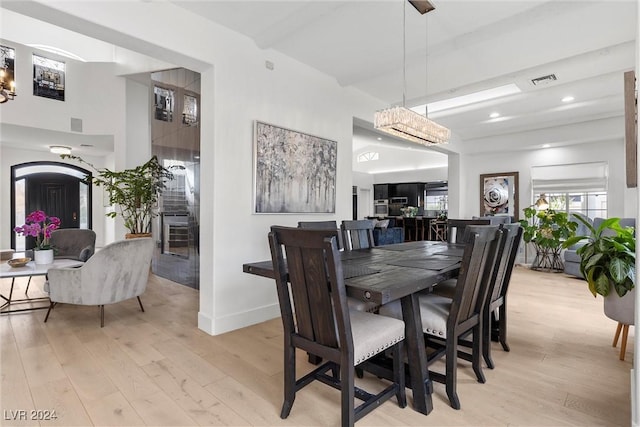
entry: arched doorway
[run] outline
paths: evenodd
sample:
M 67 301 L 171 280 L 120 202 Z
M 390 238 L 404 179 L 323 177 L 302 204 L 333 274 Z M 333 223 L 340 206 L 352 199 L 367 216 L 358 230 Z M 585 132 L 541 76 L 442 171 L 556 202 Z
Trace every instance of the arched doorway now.
M 27 215 L 34 210 L 42 210 L 50 216 L 58 216 L 61 220 L 61 228 L 75 228 L 92 229 L 91 205 L 92 191 L 91 186 L 82 181 L 92 174 L 91 172 L 82 168 L 64 163 L 46 161 L 48 162 L 30 162 L 11 166 L 11 229 L 23 224 Z M 15 233 L 11 233 L 11 241 L 12 247 L 19 251 L 29 249 L 34 246 L 33 238 L 20 236 Z

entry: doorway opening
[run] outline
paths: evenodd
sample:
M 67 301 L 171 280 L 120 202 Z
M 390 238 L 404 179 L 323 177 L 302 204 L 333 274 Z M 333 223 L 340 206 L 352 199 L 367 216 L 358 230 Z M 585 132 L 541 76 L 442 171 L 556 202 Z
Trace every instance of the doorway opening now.
M 92 229 L 91 205 L 92 195 L 92 188 L 83 181 L 92 173 L 80 167 L 59 162 L 42 161 L 18 164 L 11 167 L 11 230 L 17 226 L 24 224 L 27 215 L 36 210 L 42 210 L 49 216 L 55 216 L 61 219 L 61 228 L 73 228 Z M 11 232 L 11 245 L 17 252 L 32 248 L 35 244 L 35 239 L 31 237 L 20 236 Z
M 199 220 L 200 208 L 200 74 L 184 68 L 178 68 L 151 73 L 151 96 L 153 100 L 153 113 L 151 130 L 152 152 L 166 168 L 170 168 L 174 176 L 163 192 L 160 206 L 158 230 L 160 244 L 154 255 L 153 273 L 178 283 L 199 289 Z

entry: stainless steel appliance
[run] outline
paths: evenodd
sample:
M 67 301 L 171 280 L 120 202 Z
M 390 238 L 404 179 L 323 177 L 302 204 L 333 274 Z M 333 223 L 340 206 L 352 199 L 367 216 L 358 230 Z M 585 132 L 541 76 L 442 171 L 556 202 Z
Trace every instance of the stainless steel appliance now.
M 374 201 L 374 215 L 377 216 L 386 216 L 390 213 L 388 209 L 389 203 L 388 199 L 379 199 Z
M 400 204 L 407 205 L 408 203 L 408 198 L 406 197 L 392 197 L 390 200 L 390 204 Z

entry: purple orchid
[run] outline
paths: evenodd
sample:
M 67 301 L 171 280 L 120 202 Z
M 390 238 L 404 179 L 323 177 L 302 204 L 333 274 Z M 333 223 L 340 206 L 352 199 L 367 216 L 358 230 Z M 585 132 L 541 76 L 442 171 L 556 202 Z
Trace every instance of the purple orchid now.
M 14 231 L 19 234 L 36 238 L 36 245 L 35 249 L 50 249 L 49 239 L 52 232 L 60 227 L 61 221 L 58 217 L 50 216 L 52 217 L 47 216 L 45 212 L 40 210 L 37 210 L 30 213 L 26 218 L 24 226 L 15 227 Z

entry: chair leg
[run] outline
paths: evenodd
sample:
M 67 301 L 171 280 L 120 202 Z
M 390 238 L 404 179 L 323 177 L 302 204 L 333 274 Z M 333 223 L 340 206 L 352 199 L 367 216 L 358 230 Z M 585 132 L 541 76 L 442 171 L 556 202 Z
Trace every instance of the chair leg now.
M 295 348 L 291 345 L 289 337 L 285 337 L 284 356 L 284 400 L 280 416 L 283 419 L 287 418 L 294 403 L 296 390 L 295 357 Z
M 341 425 L 344 427 L 354 426 L 355 422 L 355 406 L 354 402 L 355 396 L 355 388 L 354 369 L 343 368 L 341 371 L 341 406 L 342 410 L 341 419 Z
M 101 328 L 104 327 L 104 305 L 100 305 L 101 315 Z
M 476 375 L 478 382 L 485 383 L 486 381 L 485 377 L 482 371 L 481 362 L 481 358 L 483 353 L 482 342 L 483 339 L 482 334 L 482 323 L 480 322 L 473 330 L 473 340 L 472 347 L 473 345 L 472 356 L 472 367 Z
M 483 312 L 483 322 L 481 334 L 482 334 L 482 353 L 486 364 L 489 369 L 494 369 L 495 366 L 491 356 L 491 314 L 487 307 Z
M 44 322 L 45 324 L 47 321 L 51 311 L 54 307 L 56 303 L 55 302 L 51 302 L 45 317 Z
M 621 347 L 620 356 L 620 360 L 624 361 L 625 358 L 626 348 L 628 336 L 629 325 L 625 324 L 623 326 L 622 336 Z
M 400 342 L 395 345 L 395 348 L 393 354 L 393 359 L 394 381 L 398 387 L 396 394 L 397 401 L 400 408 L 405 408 L 407 404 L 406 401 L 405 376 L 405 370 L 403 356 L 403 342 Z
M 506 296 L 505 294 L 503 303 L 500 307 L 499 312 L 499 319 L 498 323 L 499 327 L 499 340 L 504 350 L 505 351 L 509 352 L 510 348 L 507 342 L 507 319 L 506 300 Z
M 138 301 L 142 312 L 146 312 L 145 311 L 141 301 L 140 297 L 138 295 L 137 299 Z
M 617 327 L 612 345 L 613 347 L 617 347 L 618 340 L 619 338 L 621 330 L 622 332 L 622 328 L 623 324 L 620 322 L 618 322 Z
M 460 409 L 460 402 L 456 391 L 457 375 L 457 342 L 452 339 L 448 339 L 446 345 L 446 349 L 445 362 L 446 366 L 445 371 L 446 375 L 445 382 L 447 395 L 450 401 L 451 406 L 455 409 Z

